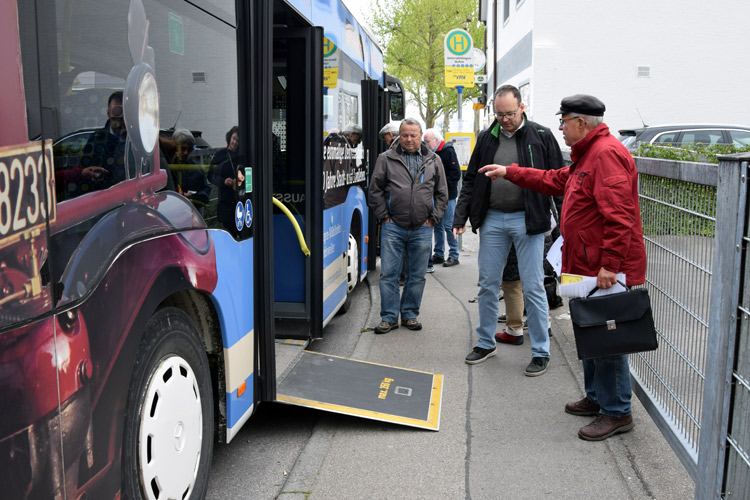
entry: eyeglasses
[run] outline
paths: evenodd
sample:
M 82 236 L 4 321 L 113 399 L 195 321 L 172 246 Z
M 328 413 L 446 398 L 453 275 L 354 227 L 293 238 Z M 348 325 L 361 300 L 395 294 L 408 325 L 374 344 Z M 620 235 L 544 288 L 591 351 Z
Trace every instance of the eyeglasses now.
M 507 113 L 503 113 L 495 112 L 495 116 L 499 121 L 505 119 L 505 118 L 509 119 L 515 116 L 516 114 L 520 109 L 520 104 L 519 106 L 515 111 Z
M 564 122 L 575 119 L 580 118 L 579 116 L 572 116 L 570 117 L 564 118 L 560 118 L 559 120 L 560 126 L 564 126 Z

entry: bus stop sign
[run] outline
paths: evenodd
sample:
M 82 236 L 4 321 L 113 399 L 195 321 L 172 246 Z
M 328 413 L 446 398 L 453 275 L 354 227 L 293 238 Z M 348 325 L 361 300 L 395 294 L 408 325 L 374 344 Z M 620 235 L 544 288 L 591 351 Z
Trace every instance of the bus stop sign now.
M 471 36 L 468 32 L 462 29 L 453 29 L 445 36 L 444 51 L 445 79 L 445 85 L 448 87 L 460 87 L 469 88 L 474 87 L 474 66 L 472 48 L 473 44 Z

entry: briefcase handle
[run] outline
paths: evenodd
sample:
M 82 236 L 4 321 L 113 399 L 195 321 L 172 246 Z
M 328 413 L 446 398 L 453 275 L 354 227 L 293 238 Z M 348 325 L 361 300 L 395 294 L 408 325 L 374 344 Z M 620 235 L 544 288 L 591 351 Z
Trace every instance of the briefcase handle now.
M 590 298 L 595 292 L 599 290 L 599 286 L 595 286 L 588 294 L 585 298 Z M 626 289 L 626 291 L 630 291 L 630 286 L 629 288 L 626 284 L 619 280 L 616 281 Z

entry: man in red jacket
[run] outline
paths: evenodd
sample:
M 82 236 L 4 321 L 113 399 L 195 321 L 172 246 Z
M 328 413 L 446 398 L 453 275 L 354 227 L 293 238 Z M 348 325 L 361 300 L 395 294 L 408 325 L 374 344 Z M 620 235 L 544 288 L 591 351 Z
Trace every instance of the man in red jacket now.
M 602 289 L 611 288 L 616 282 L 616 273 L 625 273 L 627 286 L 640 285 L 645 282 L 646 260 L 638 198 L 636 166 L 629 152 L 610 132 L 603 120 L 605 105 L 596 97 L 581 94 L 563 98 L 560 109 L 560 127 L 566 144 L 571 147 L 572 165 L 558 170 L 543 170 L 526 169 L 515 166 L 487 165 L 478 171 L 494 179 L 504 178 L 522 187 L 553 195 L 563 195 L 560 229 L 563 239 L 562 272 L 597 277 L 597 286 Z M 565 411 L 574 415 L 597 415 L 596 420 L 580 429 L 578 434 L 581 439 L 597 441 L 632 429 L 630 373 L 627 354 L 583 360 L 586 396 L 579 401 L 566 404 Z

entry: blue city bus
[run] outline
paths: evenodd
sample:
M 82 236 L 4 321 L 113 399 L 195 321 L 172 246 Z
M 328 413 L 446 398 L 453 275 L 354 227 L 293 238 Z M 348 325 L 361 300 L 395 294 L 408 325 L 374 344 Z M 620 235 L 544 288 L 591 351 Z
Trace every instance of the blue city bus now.
M 366 206 L 366 186 L 381 145 L 376 135 L 382 125 L 403 115 L 403 90 L 398 80 L 384 73 L 381 49 L 339 0 L 16 0 L 0 5 L 0 100 L 0 348 L 0 482 L 6 499 L 204 498 L 214 442 L 229 443 L 263 401 L 296 404 L 438 430 L 441 376 L 317 354 L 306 349 L 336 314 L 347 309 L 350 291 L 375 267 L 377 227 Z

